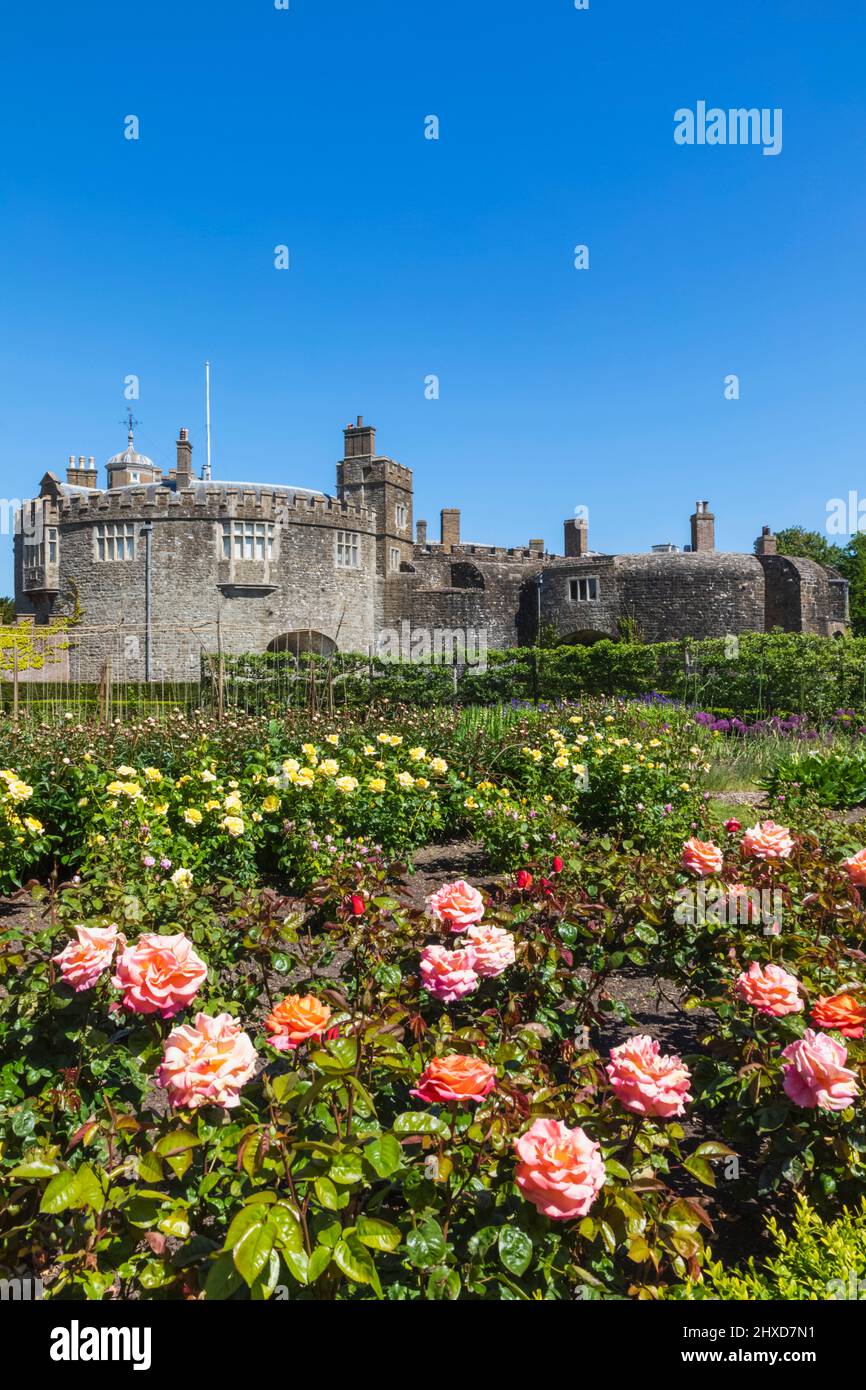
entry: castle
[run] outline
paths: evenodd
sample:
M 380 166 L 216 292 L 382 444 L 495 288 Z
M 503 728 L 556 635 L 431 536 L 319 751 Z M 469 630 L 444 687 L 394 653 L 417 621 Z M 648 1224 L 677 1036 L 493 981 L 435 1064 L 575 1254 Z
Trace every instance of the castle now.
M 65 480 L 46 472 L 37 497 L 22 504 L 15 544 L 15 600 L 18 619 L 40 625 L 74 612 L 88 638 L 74 644 L 72 676 L 97 680 L 107 660 L 120 660 L 125 680 L 185 680 L 198 678 L 202 652 L 375 652 L 386 629 L 483 633 L 490 649 L 534 642 L 540 627 L 571 643 L 635 636 L 645 641 L 738 634 L 776 629 L 832 636 L 844 632 L 848 614 L 847 583 L 837 572 L 804 558 L 781 556 L 768 526 L 749 555 L 716 551 L 713 516 L 706 501 L 696 503 L 689 547 L 657 546 L 643 554 L 599 554 L 589 549 L 587 522 L 578 518 L 565 521 L 563 555 L 549 553 L 539 538 L 518 549 L 467 543 L 461 539 L 459 509 L 443 508 L 439 540 L 428 540 L 426 521 L 413 521 L 413 472 L 376 451 L 376 431 L 360 417 L 346 428 L 334 497 L 313 489 L 214 480 L 194 474 L 188 430 L 179 431 L 175 468 L 165 473 L 135 448 L 131 420 L 127 448 L 107 462 L 107 487 L 100 489 L 93 457 L 70 457 Z

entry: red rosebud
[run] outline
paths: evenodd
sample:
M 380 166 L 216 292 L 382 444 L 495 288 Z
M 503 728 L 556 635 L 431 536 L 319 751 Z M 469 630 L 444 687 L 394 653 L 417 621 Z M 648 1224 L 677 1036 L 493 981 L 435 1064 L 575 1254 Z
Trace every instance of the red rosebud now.
M 563 860 L 557 855 L 553 860 L 552 868 L 554 873 L 558 873 L 562 872 L 564 865 Z
M 362 896 L 354 893 L 351 897 L 351 907 L 352 915 L 357 916 L 363 915 L 365 911 L 365 902 Z
M 736 833 L 742 828 L 740 822 L 734 818 L 732 818 L 725 821 L 724 826 L 725 830 L 729 833 Z
M 549 879 L 543 877 L 540 881 L 540 885 L 544 892 L 548 894 L 552 891 L 552 885 Z
M 528 871 L 521 869 L 516 876 L 517 887 L 521 890 L 531 888 L 533 881 L 533 877 Z

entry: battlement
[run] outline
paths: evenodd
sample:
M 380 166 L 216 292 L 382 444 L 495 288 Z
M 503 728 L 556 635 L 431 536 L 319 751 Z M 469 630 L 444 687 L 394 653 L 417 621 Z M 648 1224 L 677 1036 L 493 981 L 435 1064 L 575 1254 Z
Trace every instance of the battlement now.
M 519 563 L 535 563 L 555 560 L 561 557 L 549 552 L 527 547 L 508 547 L 486 546 L 465 544 L 450 546 L 435 542 L 430 542 L 424 545 L 414 544 L 412 557 L 420 559 L 424 556 L 485 559 L 493 561 L 511 561 Z
M 61 497 L 57 505 L 60 522 L 100 521 L 114 518 L 129 520 L 133 517 L 146 521 L 157 519 L 210 519 L 217 521 L 229 518 L 273 521 L 280 524 L 347 524 L 353 528 L 368 531 L 375 530 L 375 515 L 372 509 L 322 494 L 309 494 L 276 488 L 203 486 L 197 485 L 177 491 L 158 486 L 146 486 L 110 491 L 93 491 Z

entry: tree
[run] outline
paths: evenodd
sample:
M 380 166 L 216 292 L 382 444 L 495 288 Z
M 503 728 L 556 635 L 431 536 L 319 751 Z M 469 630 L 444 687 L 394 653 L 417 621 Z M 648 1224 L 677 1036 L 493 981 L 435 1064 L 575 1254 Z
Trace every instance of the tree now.
M 800 526 L 793 526 L 779 531 L 776 536 L 778 553 L 793 557 L 809 558 L 820 564 L 838 566 L 843 554 L 842 547 L 829 542 L 821 532 L 808 530 Z
M 851 537 L 836 563 L 840 572 L 849 582 L 850 621 L 854 635 L 866 635 L 866 534 L 859 532 Z
M 852 536 L 845 547 L 830 543 L 819 531 L 811 531 L 799 526 L 782 529 L 777 535 L 777 548 L 779 553 L 790 556 L 810 558 L 820 564 L 834 566 L 849 583 L 850 622 L 854 635 L 866 635 L 866 534 L 859 532 Z
M 15 622 L 15 614 L 14 599 L 8 596 L 4 596 L 0 598 L 0 625 L 13 625 Z

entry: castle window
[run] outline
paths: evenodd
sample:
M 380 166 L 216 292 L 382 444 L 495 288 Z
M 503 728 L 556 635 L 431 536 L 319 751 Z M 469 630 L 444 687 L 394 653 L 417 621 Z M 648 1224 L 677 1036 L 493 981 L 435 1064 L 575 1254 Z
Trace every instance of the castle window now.
M 95 528 L 95 542 L 96 560 L 109 562 L 135 559 L 135 532 L 133 523 L 98 523 Z
M 393 571 L 398 571 L 400 567 L 400 552 L 399 547 L 391 546 L 389 552 L 389 568 Z
M 226 559 L 263 561 L 273 559 L 274 523 L 243 520 L 225 520 L 221 524 L 222 558 Z
M 47 548 L 48 564 L 56 564 L 58 556 L 58 533 L 56 527 L 45 527 L 42 538 L 38 541 L 28 541 L 24 543 L 23 558 L 24 569 L 40 568 L 45 564 L 46 550 Z
M 348 568 L 360 568 L 360 537 L 358 533 L 342 531 L 336 531 L 336 538 L 335 562 L 337 567 Z
M 397 503 L 395 509 L 395 514 L 396 526 L 398 530 L 403 530 L 407 527 L 408 521 L 408 505 L 401 503 Z
M 573 578 L 569 580 L 569 597 L 571 601 L 589 602 L 598 600 L 598 581 L 596 577 L 587 577 L 585 578 Z

